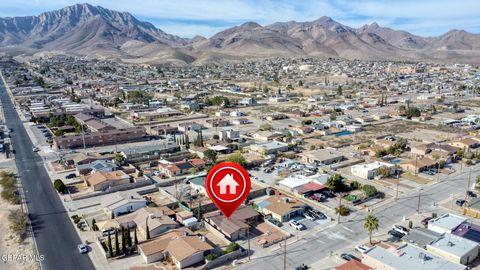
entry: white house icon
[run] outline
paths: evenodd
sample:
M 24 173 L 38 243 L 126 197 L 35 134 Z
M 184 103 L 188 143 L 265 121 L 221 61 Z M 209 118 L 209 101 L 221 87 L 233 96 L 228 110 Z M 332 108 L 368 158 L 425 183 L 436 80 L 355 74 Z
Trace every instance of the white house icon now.
M 233 179 L 233 174 L 228 174 L 224 176 L 224 177 L 218 184 L 217 182 L 217 186 L 220 186 L 220 194 L 227 194 L 227 185 L 229 188 L 229 194 L 236 194 L 236 187 L 240 185 L 235 181 L 234 177 Z

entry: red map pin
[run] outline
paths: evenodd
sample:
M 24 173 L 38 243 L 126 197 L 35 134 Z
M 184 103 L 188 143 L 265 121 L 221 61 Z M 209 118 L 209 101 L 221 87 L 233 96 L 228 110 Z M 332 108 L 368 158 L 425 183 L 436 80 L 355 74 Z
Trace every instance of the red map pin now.
M 226 217 L 229 218 L 234 212 L 245 200 L 249 194 L 251 186 L 250 178 L 248 172 L 239 164 L 232 162 L 223 162 L 214 166 L 209 172 L 206 179 L 205 186 L 207 192 L 210 198 Z

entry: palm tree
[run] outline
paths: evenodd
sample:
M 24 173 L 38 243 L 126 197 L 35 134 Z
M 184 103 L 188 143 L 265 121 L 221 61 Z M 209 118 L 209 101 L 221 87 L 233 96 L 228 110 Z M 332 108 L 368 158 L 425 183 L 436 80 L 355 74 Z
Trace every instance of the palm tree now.
M 371 245 L 372 243 L 372 233 L 374 230 L 378 230 L 379 224 L 378 218 L 372 214 L 371 214 L 367 216 L 364 221 L 364 227 L 369 233 L 369 241 Z

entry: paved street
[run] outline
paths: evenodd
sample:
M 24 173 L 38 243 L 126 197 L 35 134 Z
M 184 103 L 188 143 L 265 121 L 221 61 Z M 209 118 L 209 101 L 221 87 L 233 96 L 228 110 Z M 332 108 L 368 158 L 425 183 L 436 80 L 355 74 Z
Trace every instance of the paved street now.
M 367 239 L 368 235 L 363 226 L 363 220 L 366 215 L 366 211 L 358 211 L 354 215 L 344 218 L 341 224 L 328 227 L 327 229 L 315 233 L 307 234 L 304 238 L 297 241 L 294 236 L 293 243 L 287 245 L 287 269 L 291 269 L 303 263 L 309 265 L 329 256 L 331 252 L 336 255 L 351 246 L 351 251 L 353 251 L 353 246 L 359 241 Z M 463 172 L 441 178 L 441 182 L 424 187 L 421 195 L 420 206 L 420 214 L 430 216 L 433 211 L 440 215 L 448 210 L 440 207 L 438 203 L 450 199 L 452 194 L 456 195 L 455 198 L 462 198 L 467 186 L 468 170 L 465 168 Z M 374 233 L 374 237 L 386 234 L 393 224 L 398 224 L 402 223 L 403 216 L 408 217 L 416 214 L 418 199 L 418 190 L 414 190 L 409 194 L 403 196 L 396 201 L 392 198 L 376 207 L 373 211 L 380 221 L 380 232 Z M 256 257 L 254 254 L 251 262 L 240 266 L 238 269 L 283 269 L 283 248 L 279 248 L 267 256 Z M 472 166 L 472 178 L 473 180 L 480 170 L 480 165 Z
M 39 254 L 44 255 L 46 260 L 42 262 L 42 268 L 47 270 L 56 269 L 64 270 L 75 269 L 95 269 L 87 254 L 82 256 L 77 249 L 77 245 L 81 242 L 71 222 L 67 213 L 55 191 L 44 167 L 41 157 L 37 154 L 32 152 L 32 144 L 22 123 L 10 100 L 3 82 L 0 82 L 0 98 L 4 108 L 5 115 L 7 126 L 13 130 L 11 137 L 13 148 L 16 151 L 15 156 L 15 160 L 25 193 L 26 200 L 31 219 Z

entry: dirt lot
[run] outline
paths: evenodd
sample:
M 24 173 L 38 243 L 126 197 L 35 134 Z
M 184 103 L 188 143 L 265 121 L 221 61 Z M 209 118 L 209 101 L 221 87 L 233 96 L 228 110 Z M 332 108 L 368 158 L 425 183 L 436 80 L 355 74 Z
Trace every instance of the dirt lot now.
M 11 210 L 14 210 L 20 208 L 20 206 L 10 204 L 0 198 L 0 230 L 2 238 L 0 242 L 0 269 L 11 270 L 30 269 L 28 270 L 40 269 L 39 264 L 35 261 L 33 240 L 30 236 L 20 243 L 18 237 L 11 232 L 9 225 L 8 216 Z M 17 255 L 26 256 L 26 260 L 14 260 L 13 256 L 19 256 Z

